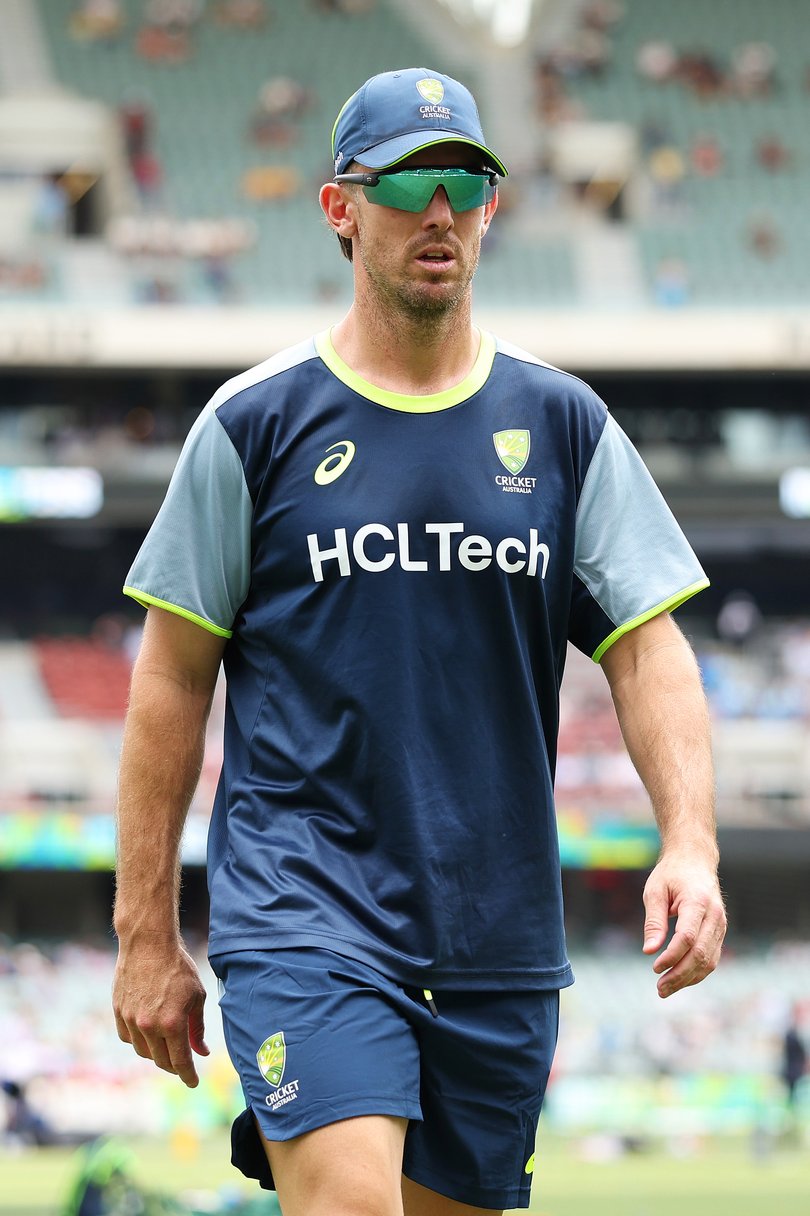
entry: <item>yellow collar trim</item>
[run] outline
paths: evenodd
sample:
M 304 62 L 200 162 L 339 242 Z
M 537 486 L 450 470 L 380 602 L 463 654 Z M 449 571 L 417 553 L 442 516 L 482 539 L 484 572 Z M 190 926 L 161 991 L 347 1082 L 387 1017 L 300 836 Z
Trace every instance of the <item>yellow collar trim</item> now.
M 480 345 L 476 360 L 469 374 L 458 384 L 442 392 L 423 396 L 402 394 L 383 389 L 357 375 L 337 354 L 331 340 L 331 329 L 315 335 L 315 344 L 318 355 L 335 376 L 354 391 L 371 401 L 384 407 L 402 412 L 419 414 L 437 412 L 453 407 L 470 398 L 482 388 L 490 373 L 496 351 L 496 344 L 493 335 L 485 331 L 480 331 Z

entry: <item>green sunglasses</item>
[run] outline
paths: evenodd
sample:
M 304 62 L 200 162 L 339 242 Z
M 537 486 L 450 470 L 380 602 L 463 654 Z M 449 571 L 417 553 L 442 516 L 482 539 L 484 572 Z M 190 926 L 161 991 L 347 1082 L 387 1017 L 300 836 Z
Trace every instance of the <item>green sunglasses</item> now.
M 425 210 L 439 185 L 445 189 L 451 208 L 457 212 L 467 211 L 489 204 L 495 195 L 499 178 L 497 173 L 486 170 L 474 172 L 459 168 L 418 168 L 403 170 L 392 169 L 370 172 L 337 174 L 334 179 L 336 184 L 349 183 L 362 185 L 368 202 L 414 213 Z

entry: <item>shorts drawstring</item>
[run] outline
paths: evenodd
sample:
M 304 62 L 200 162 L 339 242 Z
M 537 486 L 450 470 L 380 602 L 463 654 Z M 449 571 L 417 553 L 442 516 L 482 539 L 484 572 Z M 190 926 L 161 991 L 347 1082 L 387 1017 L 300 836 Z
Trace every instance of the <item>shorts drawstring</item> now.
M 438 1019 L 438 1011 L 431 990 L 426 988 L 422 990 L 427 1005 L 433 1017 Z

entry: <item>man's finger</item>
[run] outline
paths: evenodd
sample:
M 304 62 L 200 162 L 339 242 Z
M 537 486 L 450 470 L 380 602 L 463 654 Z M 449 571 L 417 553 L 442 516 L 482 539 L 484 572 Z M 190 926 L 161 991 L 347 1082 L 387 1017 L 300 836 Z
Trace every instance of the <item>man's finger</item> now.
M 142 1037 L 145 1043 L 148 1055 L 157 1067 L 164 1071 L 174 1073 L 175 1071 L 171 1061 L 170 1054 L 166 1039 L 160 1029 L 151 1025 L 140 1028 Z
M 655 962 L 653 966 L 654 971 L 660 973 L 673 966 L 690 951 L 697 949 L 699 954 L 703 952 L 710 958 L 719 948 L 725 935 L 726 921 L 722 903 L 715 904 L 709 901 L 700 901 L 682 907 L 679 913 L 672 938 L 668 946 Z
M 644 927 L 644 939 L 642 949 L 645 954 L 653 953 L 663 945 L 666 938 L 667 927 L 666 924 L 662 925 L 655 921 L 646 920 Z
M 195 1088 L 200 1081 L 193 1061 L 192 1053 L 187 1033 L 181 1033 L 173 1036 L 166 1040 L 172 1066 L 171 1070 L 190 1088 Z
M 158 1034 L 151 1034 L 147 1037 L 139 1036 L 144 1049 L 140 1052 L 136 1046 L 138 1054 L 150 1059 L 158 1068 L 172 1075 L 177 1075 L 190 1087 L 196 1087 L 199 1080 L 193 1064 L 188 1041 L 183 1034 L 164 1037 Z
M 151 1040 L 149 1045 L 152 1059 L 155 1065 L 162 1070 L 175 1075 L 176 1071 L 171 1059 L 165 1040 Z
M 132 1043 L 132 1037 L 126 1022 L 122 1016 L 116 1012 L 115 1015 L 115 1022 L 118 1035 L 120 1040 L 126 1043 Z
M 719 956 L 719 951 L 718 956 L 713 958 L 693 954 L 687 957 L 677 966 L 673 968 L 660 978 L 657 986 L 660 996 L 666 997 L 684 988 L 699 983 L 715 969 Z
M 662 975 L 658 983 L 659 994 L 665 997 L 685 987 L 699 983 L 714 971 L 719 961 L 725 929 L 707 918 L 704 923 L 698 940 L 693 947 Z
M 678 963 L 693 949 L 698 937 L 697 931 L 691 928 L 678 930 L 677 926 L 666 948 L 653 963 L 653 972 L 660 974 L 672 968 Z
M 151 1060 L 153 1058 L 151 1048 L 144 1035 L 135 1027 L 130 1027 L 130 1034 L 131 1036 L 130 1041 L 136 1054 L 142 1058 Z
M 192 1048 L 197 1054 L 205 1056 L 210 1054 L 210 1050 L 205 1040 L 205 1033 L 202 1003 L 199 1007 L 194 1009 L 189 1018 L 189 1038 Z
M 661 948 L 666 939 L 670 911 L 668 898 L 662 894 L 654 891 L 646 890 L 644 896 L 645 911 L 643 952 L 651 953 Z

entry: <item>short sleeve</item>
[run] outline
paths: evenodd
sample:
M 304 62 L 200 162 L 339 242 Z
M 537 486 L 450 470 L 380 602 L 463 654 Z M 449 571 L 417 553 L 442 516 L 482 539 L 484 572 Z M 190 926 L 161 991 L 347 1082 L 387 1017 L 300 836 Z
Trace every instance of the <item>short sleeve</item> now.
M 672 610 L 710 583 L 643 461 L 616 422 L 608 416 L 583 482 L 577 511 L 574 574 L 569 632 L 572 642 L 598 662 L 616 639 L 659 613 Z
M 124 592 L 146 607 L 155 605 L 184 616 L 219 636 L 231 637 L 233 621 L 248 592 L 250 574 L 252 505 L 238 453 L 209 403 L 189 432 L 163 503 L 127 577 Z

